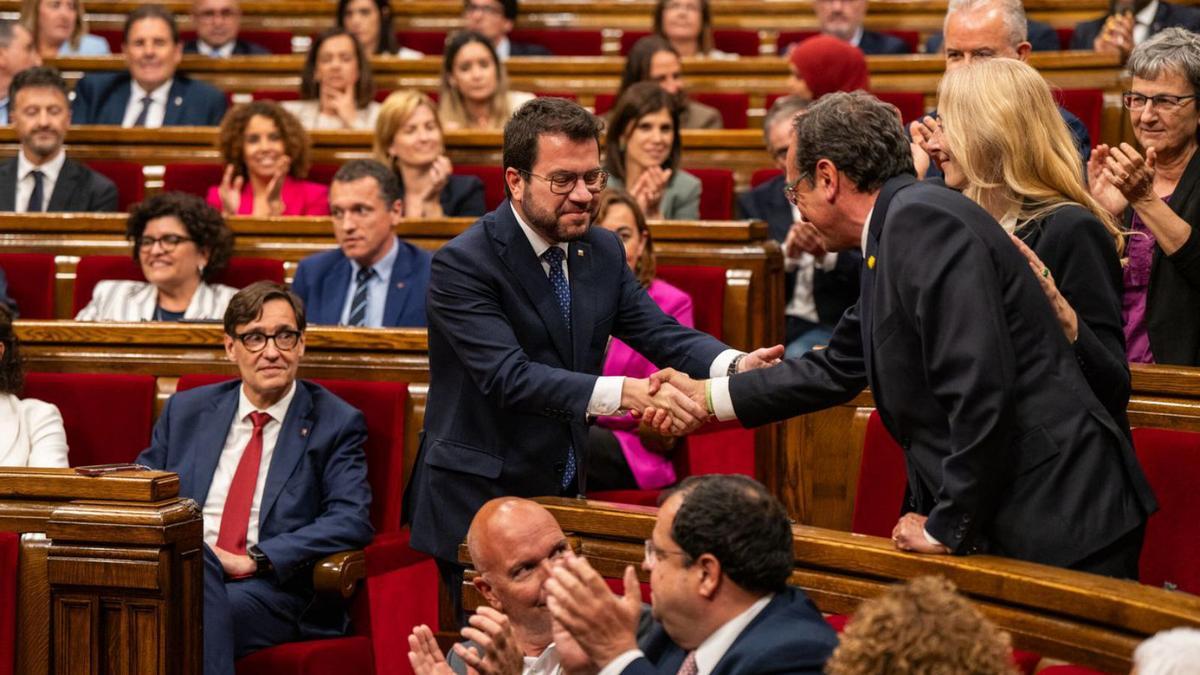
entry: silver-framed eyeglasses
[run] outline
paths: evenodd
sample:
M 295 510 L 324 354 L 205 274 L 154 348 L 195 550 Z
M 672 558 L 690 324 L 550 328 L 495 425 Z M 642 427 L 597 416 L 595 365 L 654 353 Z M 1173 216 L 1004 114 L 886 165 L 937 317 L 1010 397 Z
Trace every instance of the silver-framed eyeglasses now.
M 155 244 L 159 244 L 164 252 L 170 253 L 178 247 L 181 243 L 194 241 L 192 238 L 180 235 L 170 234 L 159 237 L 142 236 L 137 238 L 137 245 L 140 250 L 152 250 Z
M 687 557 L 686 551 L 668 551 L 657 547 L 651 539 L 644 540 L 644 562 L 649 567 L 655 566 L 660 559 L 672 555 L 679 555 Z
M 1172 112 L 1179 109 L 1189 100 L 1196 100 L 1197 94 L 1183 96 L 1163 94 L 1148 96 L 1134 91 L 1125 91 L 1122 95 L 1122 103 L 1125 108 L 1132 111 L 1139 111 L 1145 108 L 1147 102 L 1152 103 L 1154 109 L 1165 112 Z
M 300 331 L 285 329 L 272 334 L 267 334 L 260 331 L 255 331 L 239 334 L 236 337 L 249 352 L 256 353 L 264 350 L 269 340 L 273 341 L 277 349 L 284 351 L 291 351 L 297 344 L 301 336 Z
M 794 206 L 798 206 L 797 197 L 797 188 L 800 182 L 807 178 L 808 174 L 801 174 L 797 179 L 783 188 L 784 195 L 788 202 Z
M 568 173 L 557 173 L 551 176 L 541 176 L 528 171 L 522 171 L 525 175 L 548 182 L 552 193 L 558 195 L 568 195 L 573 191 L 578 181 L 582 179 L 587 190 L 593 193 L 597 193 L 605 189 L 610 174 L 602 169 L 594 169 L 582 174 Z

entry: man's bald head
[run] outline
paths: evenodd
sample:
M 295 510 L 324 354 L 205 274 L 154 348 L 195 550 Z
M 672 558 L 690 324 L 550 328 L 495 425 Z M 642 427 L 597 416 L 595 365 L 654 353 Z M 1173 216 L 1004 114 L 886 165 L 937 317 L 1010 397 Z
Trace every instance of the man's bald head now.
M 544 507 L 530 500 L 514 497 L 502 497 L 487 502 L 477 513 L 471 523 L 467 537 L 468 546 L 474 567 L 481 572 L 493 570 L 503 556 L 499 554 L 507 550 L 511 551 L 515 543 L 547 530 L 552 531 L 565 541 L 565 536 L 553 517 Z

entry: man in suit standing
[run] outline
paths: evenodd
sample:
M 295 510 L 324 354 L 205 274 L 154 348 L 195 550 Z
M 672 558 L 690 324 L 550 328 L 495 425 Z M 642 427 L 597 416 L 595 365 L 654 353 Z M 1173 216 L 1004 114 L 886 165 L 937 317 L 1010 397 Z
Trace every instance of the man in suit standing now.
M 0 124 L 9 124 L 11 116 L 10 101 L 8 90 L 14 76 L 25 69 L 43 64 L 30 31 L 16 20 L 0 19 L 0 98 Z
M 124 26 L 123 52 L 129 71 L 114 73 L 88 73 L 76 85 L 72 113 L 76 124 L 108 124 L 129 127 L 155 128 L 165 126 L 214 126 L 220 123 L 226 108 L 225 95 L 210 84 L 194 80 L 176 71 L 183 55 L 174 16 L 161 5 L 147 4 L 136 7 L 127 17 Z
M 425 298 L 429 280 L 431 254 L 401 239 L 393 232 L 403 217 L 403 206 L 398 179 L 391 169 L 374 160 L 352 160 L 341 167 L 335 175 L 329 191 L 330 212 L 339 248 L 310 256 L 299 264 L 291 287 L 304 300 L 314 324 L 378 327 L 422 327 L 426 325 Z
M 828 95 L 798 118 L 788 160 L 788 194 L 818 229 L 828 250 L 862 249 L 865 260 L 859 302 L 841 319 L 828 346 L 767 371 L 698 383 L 674 372 L 656 375 L 704 401 L 718 418 L 754 426 L 844 403 L 869 384 L 884 425 L 905 451 L 910 498 L 892 536 L 898 549 L 926 553 L 988 553 L 1113 576 L 1135 579 L 1146 519 L 1158 507 L 1127 438 L 1093 394 L 1035 276 L 1004 230 L 981 208 L 955 191 L 915 180 L 909 145 L 890 107 L 862 93 Z
M 785 339 L 787 357 L 799 356 L 813 347 L 827 342 L 838 320 L 858 297 L 861 256 L 857 251 L 828 252 L 824 248 L 812 224 L 803 219 L 798 208 L 788 202 L 784 194 L 785 178 L 782 174 L 739 196 L 738 205 L 742 217 L 766 221 L 771 236 L 783 246 L 785 261 L 786 326 Z M 764 118 L 764 136 L 768 152 L 778 169 L 785 171 L 787 150 L 793 133 L 793 119 L 809 106 L 808 98 L 788 96 L 777 100 Z
M 37 66 L 18 73 L 9 87 L 12 104 L 12 122 L 21 147 L 17 156 L 0 163 L 0 211 L 33 212 L 113 212 L 117 210 L 119 192 L 112 181 L 84 165 L 67 158 L 63 145 L 71 120 L 66 83 L 55 68 Z
M 868 3 L 867 0 L 815 0 L 814 7 L 821 32 L 836 37 L 857 47 L 866 55 L 896 55 L 913 53 L 908 44 L 902 39 L 892 35 L 865 30 L 863 25 Z
M 1134 47 L 1166 28 L 1181 27 L 1195 32 L 1200 30 L 1200 9 L 1168 3 L 1164 0 L 1111 0 L 1109 12 L 1105 16 L 1077 24 L 1070 45 L 1071 49 L 1089 50 L 1120 54 L 1122 62 L 1127 60 Z
M 221 58 L 246 55 L 263 55 L 271 53 L 259 44 L 239 39 L 241 13 L 239 0 L 193 0 L 191 14 L 196 33 L 196 39 L 185 41 L 183 48 L 183 54 L 198 54 Z
M 511 56 L 551 56 L 550 50 L 540 44 L 516 42 L 510 40 L 508 36 L 513 29 L 519 13 L 518 0 L 464 0 L 463 11 L 464 26 L 466 30 L 478 32 L 491 41 L 500 61 L 505 61 Z
M 434 254 L 428 297 L 430 386 L 421 446 L 405 497 L 414 548 L 437 556 L 450 588 L 457 586 L 457 549 L 475 512 L 488 500 L 499 496 L 576 495 L 586 491 L 588 418 L 644 408 L 652 404 L 646 380 L 599 376 L 609 336 L 617 337 L 654 362 L 674 366 L 701 377 L 766 366 L 782 356 L 782 345 L 743 354 L 666 316 L 640 286 L 627 265 L 623 245 L 614 233 L 589 226 L 593 202 L 608 180 L 599 163 L 600 120 L 572 101 L 542 97 L 520 107 L 505 127 L 503 155 L 507 200 Z M 682 426 L 704 411 L 673 391 L 663 390 L 654 404 L 672 407 L 671 424 Z
M 302 302 L 284 286 L 266 281 L 252 284 L 233 297 L 224 316 L 225 350 L 242 378 L 177 393 L 169 399 L 154 428 L 151 446 L 138 457 L 139 464 L 180 474 L 181 494 L 202 505 L 205 543 L 204 672 L 208 675 L 234 675 L 234 659 L 275 644 L 343 634 L 347 623 L 344 611 L 322 608 L 313 602 L 312 568 L 322 557 L 368 544 L 373 533 L 369 518 L 370 492 L 363 446 L 367 432 L 362 414 L 320 386 L 295 378 L 304 350 L 305 315 Z
M 633 566 L 626 568 L 624 596 L 615 596 L 586 560 L 568 553 L 563 565 L 550 566 L 546 589 L 551 614 L 601 668 L 600 675 L 667 673 L 704 673 L 710 675 L 819 674 L 838 641 L 833 630 L 801 590 L 787 585 L 794 561 L 791 527 L 784 506 L 758 482 L 741 475 L 707 475 L 687 477 L 661 504 L 642 566 L 650 575 L 653 617 L 660 623 L 643 639 L 635 642 L 635 628 L 642 600 Z

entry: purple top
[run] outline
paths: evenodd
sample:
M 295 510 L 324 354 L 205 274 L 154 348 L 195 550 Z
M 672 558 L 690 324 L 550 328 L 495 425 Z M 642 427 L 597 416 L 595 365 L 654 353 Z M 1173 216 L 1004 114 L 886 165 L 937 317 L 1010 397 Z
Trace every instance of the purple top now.
M 328 187 L 318 183 L 293 178 L 289 176 L 284 178 L 281 196 L 284 205 L 283 216 L 306 216 L 329 215 L 328 196 Z M 250 215 L 253 209 L 253 189 L 248 179 L 242 191 L 241 200 L 237 215 Z M 219 194 L 219 186 L 213 186 L 208 189 L 207 202 L 219 210 L 222 206 Z
M 1150 346 L 1146 322 L 1147 294 L 1156 242 L 1156 238 L 1135 211 L 1130 226 L 1131 236 L 1127 237 L 1126 253 L 1129 259 L 1123 270 L 1123 320 L 1128 360 L 1133 363 L 1155 363 Z M 1169 204 L 1170 195 L 1162 199 Z
M 622 416 L 601 417 L 596 420 L 598 425 L 612 430 L 621 447 L 632 474 L 637 482 L 640 489 L 654 489 L 673 484 L 677 480 L 672 460 L 644 447 L 637 434 L 638 420 L 627 414 Z M 645 378 L 660 369 L 620 340 L 613 338 L 610 342 L 603 367 L 602 375 Z M 683 291 L 661 280 L 655 279 L 646 290 L 648 294 L 665 313 L 673 317 L 683 326 L 694 327 L 693 306 L 691 298 Z

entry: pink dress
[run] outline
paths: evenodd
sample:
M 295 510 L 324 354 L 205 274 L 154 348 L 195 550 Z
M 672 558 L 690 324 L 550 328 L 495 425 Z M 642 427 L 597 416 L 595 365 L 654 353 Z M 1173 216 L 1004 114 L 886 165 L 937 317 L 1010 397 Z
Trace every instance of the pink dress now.
M 289 177 L 285 177 L 281 193 L 284 209 L 282 215 L 297 216 L 329 215 L 328 198 L 328 187 L 321 184 Z M 237 215 L 250 215 L 253 208 L 253 196 L 252 187 L 248 180 L 243 189 L 241 200 Z M 222 208 L 218 186 L 211 186 L 207 194 L 207 202 L 218 209 Z
M 597 424 L 612 431 L 621 447 L 632 474 L 641 489 L 654 489 L 673 484 L 676 480 L 675 470 L 671 459 L 652 452 L 643 446 L 637 434 L 638 420 L 627 414 L 622 416 L 601 417 L 597 419 Z M 660 369 L 620 340 L 613 338 L 610 342 L 601 374 L 608 376 L 647 377 Z M 693 305 L 691 298 L 683 291 L 661 280 L 655 279 L 647 289 L 648 294 L 665 313 L 673 317 L 682 325 L 694 328 Z

